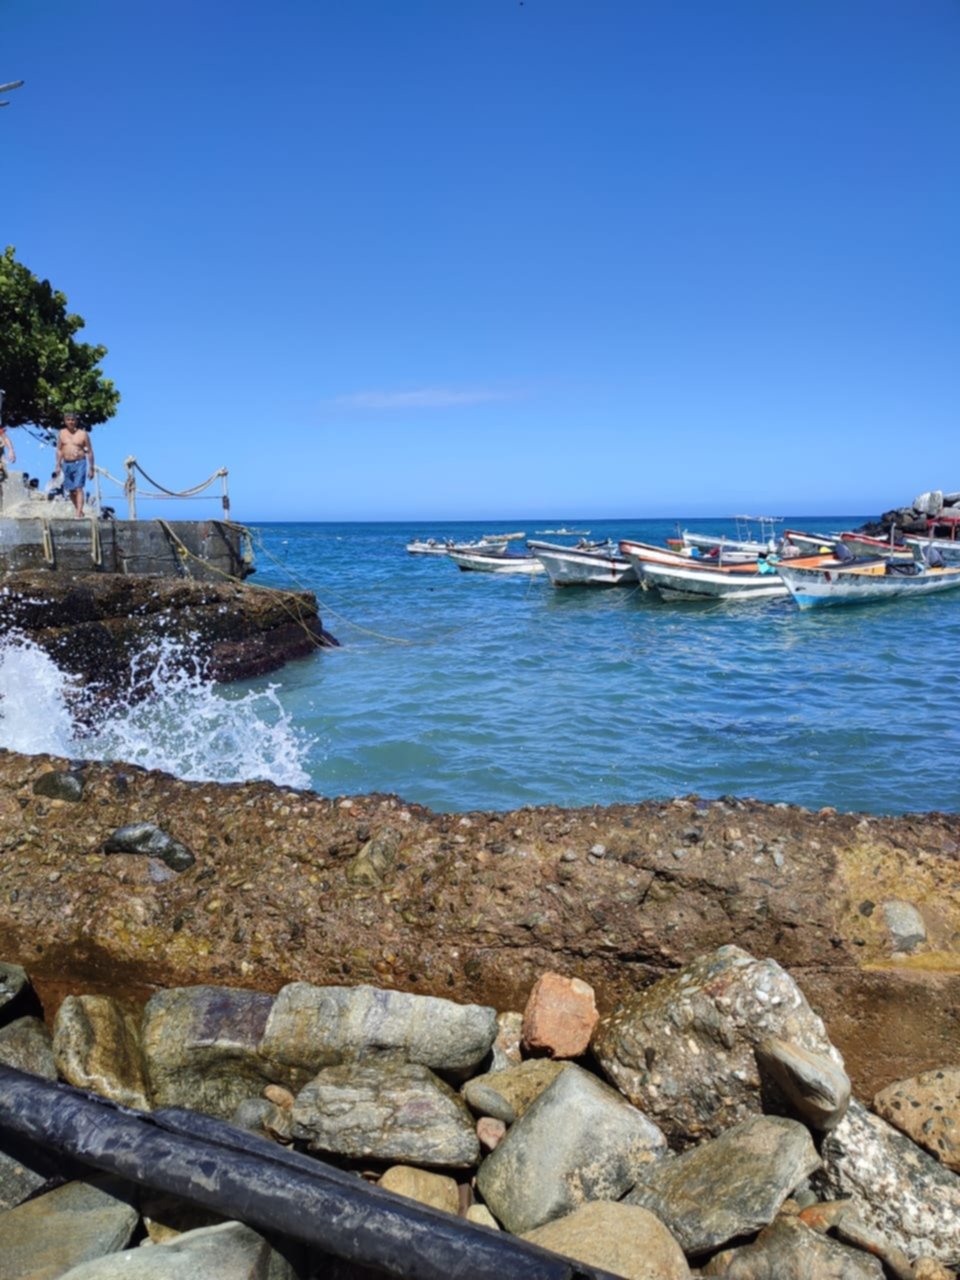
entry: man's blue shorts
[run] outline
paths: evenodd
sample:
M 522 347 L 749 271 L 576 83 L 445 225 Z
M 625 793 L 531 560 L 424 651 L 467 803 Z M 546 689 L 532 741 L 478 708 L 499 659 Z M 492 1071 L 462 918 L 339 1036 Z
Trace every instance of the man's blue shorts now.
M 78 489 L 83 489 L 86 483 L 87 473 L 87 465 L 85 457 L 75 461 L 64 461 L 62 465 L 64 491 L 68 493 Z

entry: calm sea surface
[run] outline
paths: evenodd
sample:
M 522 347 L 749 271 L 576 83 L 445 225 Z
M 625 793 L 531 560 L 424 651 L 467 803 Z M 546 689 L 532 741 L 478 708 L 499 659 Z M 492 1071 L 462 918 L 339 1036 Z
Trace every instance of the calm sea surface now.
M 552 803 L 568 806 L 633 802 L 694 792 L 886 813 L 958 808 L 960 740 L 960 594 L 800 613 L 789 600 L 742 604 L 665 603 L 636 589 L 554 589 L 546 579 L 463 573 L 447 559 L 408 555 L 404 545 L 415 535 L 472 539 L 484 533 L 574 525 L 570 519 L 499 524 L 261 524 L 256 583 L 308 587 L 319 599 L 324 625 L 343 643 L 272 676 L 278 698 L 305 742 L 302 762 L 316 791 L 332 796 L 383 790 L 446 812 Z M 676 531 L 674 521 L 586 521 L 591 534 L 659 542 Z M 808 519 L 792 516 L 785 526 L 826 531 L 861 524 L 865 516 Z M 733 525 L 720 521 L 690 521 L 687 527 L 733 533 Z

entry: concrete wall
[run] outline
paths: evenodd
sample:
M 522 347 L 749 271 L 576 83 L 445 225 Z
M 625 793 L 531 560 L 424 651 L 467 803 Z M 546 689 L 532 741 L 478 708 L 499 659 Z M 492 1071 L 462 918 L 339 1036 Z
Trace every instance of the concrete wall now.
M 226 577 L 243 579 L 253 568 L 244 561 L 241 531 L 216 520 L 198 521 L 140 521 L 66 518 L 56 519 L 0 517 L 0 573 L 28 570 L 48 570 L 55 573 L 119 573 L 223 581 Z M 179 542 L 187 549 L 182 553 Z

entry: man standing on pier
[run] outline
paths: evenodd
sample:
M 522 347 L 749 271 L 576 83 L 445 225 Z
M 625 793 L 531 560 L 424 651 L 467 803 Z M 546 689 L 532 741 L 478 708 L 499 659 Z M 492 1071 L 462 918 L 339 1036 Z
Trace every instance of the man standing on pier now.
M 64 425 L 58 436 L 54 477 L 59 475 L 62 467 L 64 492 L 69 494 L 73 502 L 77 518 L 83 516 L 84 490 L 87 478 L 87 464 L 92 474 L 94 463 L 92 443 L 86 430 L 80 427 L 77 413 L 68 407 L 63 414 Z

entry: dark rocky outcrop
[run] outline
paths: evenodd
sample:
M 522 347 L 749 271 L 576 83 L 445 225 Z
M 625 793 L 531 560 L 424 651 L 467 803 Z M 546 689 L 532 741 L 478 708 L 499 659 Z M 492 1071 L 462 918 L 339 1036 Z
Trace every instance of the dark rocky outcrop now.
M 323 629 L 313 593 L 277 591 L 246 585 L 120 574 L 53 574 L 33 570 L 4 576 L 0 635 L 17 634 L 29 638 L 51 655 L 59 667 L 104 690 L 127 689 L 148 671 L 150 653 L 163 643 L 180 644 L 183 662 L 221 682 L 261 675 L 335 641 Z

